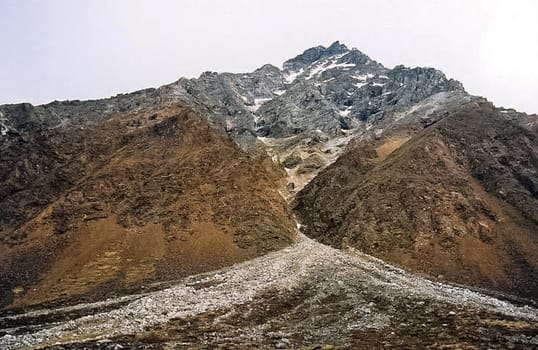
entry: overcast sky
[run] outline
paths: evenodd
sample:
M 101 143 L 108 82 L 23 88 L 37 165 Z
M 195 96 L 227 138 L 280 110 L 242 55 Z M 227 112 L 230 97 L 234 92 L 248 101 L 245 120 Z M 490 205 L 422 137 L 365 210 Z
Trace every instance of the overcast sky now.
M 327 45 L 336 40 L 357 48 L 388 67 L 400 64 L 411 66 L 430 66 L 443 70 L 448 77 L 460 80 L 469 92 L 487 97 L 498 106 L 512 107 L 530 113 L 538 113 L 538 0 L 472 0 L 420 1 L 374 0 L 370 1 L 318 0 L 150 0 L 0 0 L 0 103 L 30 102 L 43 103 L 54 100 L 99 98 L 172 82 L 181 76 L 194 77 L 207 70 L 238 72 L 251 71 L 265 63 L 277 65 L 312 46 Z

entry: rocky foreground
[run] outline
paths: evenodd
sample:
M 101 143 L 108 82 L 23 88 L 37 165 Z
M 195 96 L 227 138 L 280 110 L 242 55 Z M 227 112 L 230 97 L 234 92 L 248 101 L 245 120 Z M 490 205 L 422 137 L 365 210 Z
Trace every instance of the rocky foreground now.
M 518 305 L 460 287 L 432 281 L 387 264 L 380 260 L 353 250 L 342 251 L 323 245 L 298 233 L 297 242 L 285 249 L 227 268 L 186 278 L 164 289 L 101 302 L 46 310 L 39 310 L 0 318 L 0 349 L 107 349 L 140 348 L 150 349 L 205 348 L 300 348 L 312 349 L 355 348 L 381 349 L 385 348 L 502 349 L 533 349 L 538 347 L 538 310 L 534 307 Z

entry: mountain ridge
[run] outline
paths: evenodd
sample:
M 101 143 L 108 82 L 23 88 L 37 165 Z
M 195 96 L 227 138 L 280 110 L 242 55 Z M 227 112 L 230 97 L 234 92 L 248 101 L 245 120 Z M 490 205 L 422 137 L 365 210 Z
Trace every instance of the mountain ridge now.
M 496 107 L 484 98 L 468 94 L 461 84 L 433 68 L 395 66 L 392 70 L 337 41 L 329 45 L 310 48 L 284 62 L 281 68 L 266 64 L 249 73 L 205 72 L 195 78 L 99 100 L 54 102 L 44 105 L 0 105 L 0 308 L 0 346 L 7 349 L 228 348 L 451 348 L 534 349 L 538 343 L 538 282 L 538 116 Z
M 3 241 L 13 244 L 26 238 L 20 229 L 27 220 L 32 220 L 63 192 L 74 186 L 73 175 L 81 164 L 93 164 L 97 170 L 111 160 L 103 156 L 108 146 L 129 147 L 137 130 L 153 130 L 163 143 L 167 136 L 166 128 L 175 126 L 162 120 L 158 111 L 186 106 L 202 117 L 210 129 L 228 136 L 252 158 L 268 153 L 287 180 L 273 180 L 283 197 L 290 201 L 299 193 L 299 200 L 305 199 L 315 182 L 301 192 L 303 188 L 322 171 L 322 177 L 331 172 L 329 165 L 355 149 L 362 158 L 351 164 L 362 172 L 372 166 L 372 154 L 380 155 L 378 161 L 383 162 L 427 128 L 433 128 L 465 105 L 484 104 L 486 100 L 468 94 L 458 81 L 448 78 L 440 71 L 432 68 L 396 66 L 390 70 L 357 49 L 351 49 L 337 41 L 327 47 L 319 46 L 308 49 L 283 63 L 282 68 L 267 64 L 250 73 L 225 73 L 205 72 L 193 79 L 182 78 L 170 84 L 98 100 L 52 102 L 45 105 L 16 104 L 0 106 L 0 118 L 3 164 L 0 169 L 3 179 L 0 183 L 1 192 L 0 221 Z M 537 130 L 533 116 L 504 109 L 495 109 L 506 119 L 526 121 L 532 134 Z M 538 185 L 529 174 L 505 173 L 516 178 L 531 195 Z M 101 135 L 91 135 L 91 131 L 115 125 L 127 133 L 114 140 L 115 131 L 111 129 Z M 67 204 L 61 217 L 73 215 L 74 200 Z M 28 194 L 28 186 L 39 189 L 42 196 L 37 199 Z M 60 151 L 58 147 L 65 142 L 73 142 L 73 149 Z M 57 226 L 59 231 L 69 231 L 69 219 Z M 350 177 L 331 183 L 337 185 L 341 181 L 356 181 Z M 460 125 L 456 133 L 465 133 L 465 126 Z M 528 210 L 521 206 L 516 211 L 532 210 L 533 203 Z M 54 175 L 47 180 L 45 175 L 52 171 Z M 313 226 L 304 223 L 308 233 Z M 83 178 L 93 171 L 81 172 Z M 55 145 L 48 139 L 54 134 Z M 380 147 L 373 151 L 372 143 Z

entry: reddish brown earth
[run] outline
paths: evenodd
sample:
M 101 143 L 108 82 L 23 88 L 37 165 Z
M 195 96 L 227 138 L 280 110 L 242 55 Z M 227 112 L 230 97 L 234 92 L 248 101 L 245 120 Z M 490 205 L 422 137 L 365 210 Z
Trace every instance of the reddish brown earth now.
M 287 206 L 277 191 L 285 173 L 264 156 L 249 155 L 242 151 L 224 134 L 187 107 L 169 106 L 130 113 L 117 113 L 89 122 L 89 126 L 52 129 L 33 125 L 19 134 L 10 134 L 8 141 L 2 143 L 0 214 L 2 221 L 0 236 L 0 306 L 23 306 L 54 301 L 91 299 L 135 289 L 153 281 L 168 280 L 229 265 L 288 245 L 293 239 L 295 226 Z
M 514 116 L 501 112 L 482 100 L 446 111 L 439 121 L 428 126 L 414 135 L 397 131 L 378 139 L 355 140 L 337 161 L 321 173 L 296 196 L 295 208 L 305 226 L 305 234 L 336 247 L 349 246 L 410 269 L 469 285 L 494 289 L 538 299 L 538 166 L 538 134 L 535 123 L 521 123 L 528 119 L 521 115 Z

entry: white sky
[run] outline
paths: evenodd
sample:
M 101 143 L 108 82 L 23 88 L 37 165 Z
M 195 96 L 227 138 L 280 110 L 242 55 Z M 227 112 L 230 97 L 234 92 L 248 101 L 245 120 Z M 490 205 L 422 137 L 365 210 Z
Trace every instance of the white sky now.
M 357 48 L 388 67 L 400 64 L 411 66 L 432 66 L 461 81 L 469 92 L 487 97 L 497 105 L 532 113 L 538 113 L 538 0 L 475 0 L 419 1 L 377 0 L 373 1 L 315 0 L 274 0 L 270 1 L 242 0 L 41 0 L 0 0 L 0 103 L 30 102 L 43 103 L 58 99 L 82 99 L 103 97 L 173 82 L 181 76 L 194 77 L 206 70 L 240 72 L 251 71 L 267 62 L 277 65 L 310 47 L 339 40 L 348 46 Z

